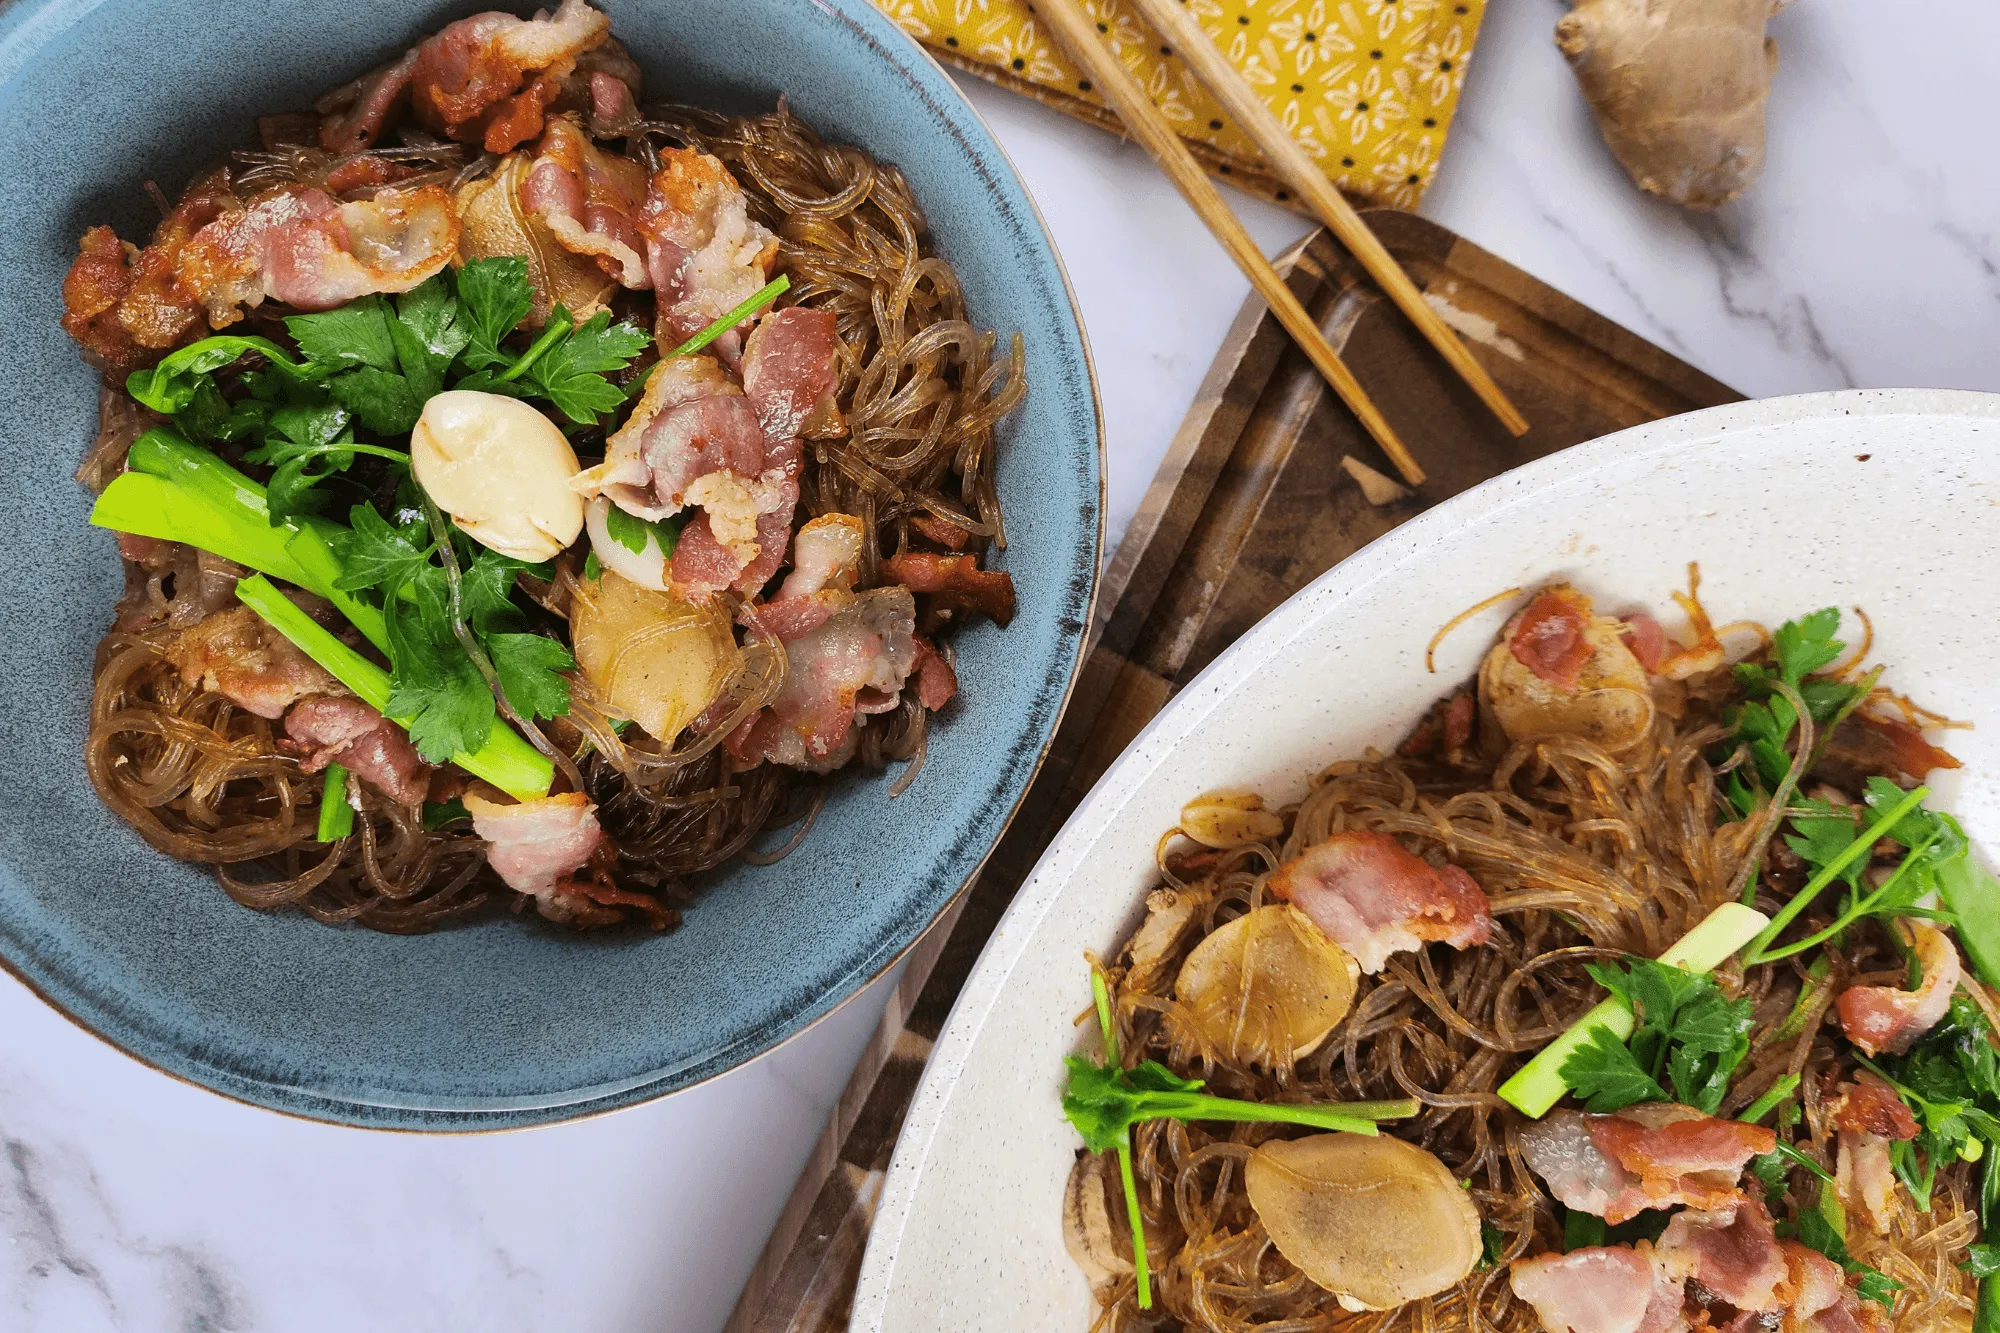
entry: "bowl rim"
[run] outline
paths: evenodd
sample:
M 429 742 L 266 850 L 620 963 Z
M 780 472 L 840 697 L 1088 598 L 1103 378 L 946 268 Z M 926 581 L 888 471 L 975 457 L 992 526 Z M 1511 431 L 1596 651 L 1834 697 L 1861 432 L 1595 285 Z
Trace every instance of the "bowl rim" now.
M 1895 388 L 1838 390 L 1736 402 L 1642 423 L 1529 462 L 1469 488 L 1391 530 L 1314 580 L 1264 616 L 1178 692 L 1147 724 L 1084 797 L 1022 885 L 979 956 L 935 1041 L 910 1103 L 880 1190 L 851 1308 L 851 1333 L 875 1333 L 892 1311 L 918 1296 L 894 1285 L 897 1255 L 955 1084 L 976 1048 L 1017 964 L 1026 956 L 1046 915 L 1079 883 L 1082 856 L 1151 773 L 1169 759 L 1178 742 L 1278 650 L 1358 593 L 1425 554 L 1441 535 L 1608 468 L 1714 447 L 1727 437 L 1831 417 L 1920 417 L 1973 419 L 2000 424 L 2000 393 L 1944 389 Z
M 905 960 L 949 914 L 984 868 L 1039 777 L 1071 701 L 1084 663 L 1102 589 L 1109 463 L 1102 392 L 1082 308 L 1065 261 L 1034 192 L 989 122 L 937 58 L 868 0 L 813 0 L 815 9 L 855 31 L 881 62 L 927 98 L 933 93 L 920 76 L 930 74 L 947 93 L 946 102 L 977 130 L 1018 191 L 1059 283 L 1081 353 L 1081 367 L 1090 402 L 1090 433 L 1095 445 L 1095 524 L 1087 542 L 1088 587 L 1078 612 L 1068 670 L 1026 777 L 980 856 L 911 938 L 862 978 L 841 982 L 846 994 L 806 1020 L 789 1019 L 775 1038 L 754 1031 L 691 1062 L 622 1084 L 583 1090 L 580 1096 L 519 1101 L 504 1108 L 470 1108 L 364 1099 L 260 1081 L 256 1085 L 269 1099 L 231 1085 L 249 1082 L 242 1076 L 184 1052 L 190 1071 L 172 1069 L 88 1022 L 2 952 L 0 969 L 77 1029 L 156 1073 L 233 1102 L 307 1122 L 388 1133 L 498 1134 L 590 1120 L 660 1100 L 737 1071 L 794 1042 L 846 1007 Z M 41 50 L 88 17 L 106 0 L 0 0 L 0 84 L 6 83 Z M 707 1070 L 688 1078 L 690 1068 Z

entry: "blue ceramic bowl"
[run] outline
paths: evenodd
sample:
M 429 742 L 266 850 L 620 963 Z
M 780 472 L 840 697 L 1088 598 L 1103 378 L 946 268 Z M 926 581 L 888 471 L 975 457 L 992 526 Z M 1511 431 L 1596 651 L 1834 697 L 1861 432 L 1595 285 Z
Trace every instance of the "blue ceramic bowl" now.
M 322 1120 L 404 1129 L 471 1130 L 551 1122 L 638 1102 L 726 1071 L 811 1024 L 885 969 L 952 898 L 990 851 L 1038 765 L 1069 691 L 1094 593 L 1100 536 L 1101 434 L 1087 354 L 1063 274 L 1029 198 L 996 144 L 943 72 L 864 0 L 609 0 L 615 31 L 645 67 L 649 94 L 740 112 L 767 109 L 781 93 L 828 138 L 856 143 L 906 170 L 981 325 L 1025 334 L 1032 393 L 1007 425 L 998 473 L 1021 612 L 1004 632 L 984 624 L 958 638 L 964 697 L 934 733 L 922 778 L 892 803 L 883 780 L 840 780 L 806 844 L 772 868 L 737 866 L 708 877 L 682 928 L 666 936 L 579 937 L 504 918 L 408 939 L 238 908 L 205 873 L 156 854 L 94 798 L 81 765 L 92 652 L 121 586 L 112 538 L 86 526 L 87 497 L 69 476 L 94 431 L 96 378 L 57 326 L 60 282 L 85 226 L 110 221 L 127 237 L 143 236 L 156 215 L 138 186 L 150 176 L 172 193 L 224 147 L 251 136 L 254 115 L 300 105 L 479 5 L 387 4 L 342 7 L 338 22 L 291 0 L 16 0 L 0 14 L 0 343 L 12 382 L 0 420 L 0 506 L 8 588 L 0 615 L 0 955 L 9 968 L 82 1025 L 150 1064 L 229 1096 Z

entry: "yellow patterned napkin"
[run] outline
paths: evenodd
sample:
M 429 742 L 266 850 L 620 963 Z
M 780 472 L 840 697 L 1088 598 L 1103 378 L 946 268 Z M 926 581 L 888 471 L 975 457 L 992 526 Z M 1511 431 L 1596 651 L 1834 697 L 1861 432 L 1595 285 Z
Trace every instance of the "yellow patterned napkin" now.
M 1339 188 L 1364 201 L 1407 208 L 1415 205 L 1433 175 L 1487 0 L 1184 0 L 1191 12 Z M 874 0 L 883 11 L 942 60 L 1114 129 L 1117 123 L 1082 75 L 1064 57 L 1025 0 Z M 1122 0 L 1080 0 L 1109 43 L 1211 170 L 1282 203 L 1295 204 L 1255 147 L 1145 21 Z

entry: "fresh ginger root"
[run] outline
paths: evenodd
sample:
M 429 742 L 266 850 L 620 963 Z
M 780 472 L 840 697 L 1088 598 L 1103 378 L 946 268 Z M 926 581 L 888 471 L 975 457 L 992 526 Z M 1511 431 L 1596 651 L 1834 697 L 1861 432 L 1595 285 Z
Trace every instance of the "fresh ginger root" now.
M 1640 188 L 1695 210 L 1710 210 L 1739 196 L 1762 170 L 1765 146 L 1765 107 L 1777 61 L 1777 44 L 1765 36 L 1766 22 L 1790 0 L 1573 0 L 1573 10 L 1558 22 L 1555 36 L 1596 116 L 1607 145 Z

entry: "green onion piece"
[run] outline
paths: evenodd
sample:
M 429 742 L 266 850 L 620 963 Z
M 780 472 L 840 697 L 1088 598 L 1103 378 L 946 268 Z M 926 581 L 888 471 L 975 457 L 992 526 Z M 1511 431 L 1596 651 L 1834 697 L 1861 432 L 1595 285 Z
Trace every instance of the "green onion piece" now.
M 352 834 L 354 823 L 354 810 L 347 800 L 346 791 L 349 775 L 348 770 L 338 763 L 331 763 L 325 768 L 323 789 L 318 819 L 317 840 L 322 843 L 335 842 Z
M 262 576 L 253 575 L 238 582 L 237 597 L 365 702 L 401 726 L 408 726 L 408 718 L 398 718 L 386 712 L 390 691 L 390 675 L 316 623 Z M 496 723 L 488 740 L 477 754 L 453 754 L 451 762 L 522 800 L 545 797 L 553 780 L 553 765 L 509 726 Z
M 286 550 L 308 577 L 304 585 L 320 592 L 386 656 L 389 651 L 388 639 L 383 611 L 336 585 L 344 569 L 327 538 L 326 525 L 313 524 L 301 528 L 287 543 Z
M 1929 788 L 1920 786 L 1909 793 L 1807 882 L 1777 914 L 1751 944 L 1745 959 L 1746 965 L 1762 961 L 1762 952 L 1846 867 L 1868 850 L 1929 794 Z
M 321 591 L 286 549 L 292 530 L 271 527 L 266 520 L 245 521 L 241 516 L 216 506 L 202 495 L 158 476 L 134 471 L 118 475 L 96 500 L 89 519 L 92 525 L 114 531 L 163 540 L 183 542 L 248 567 L 317 592 Z
M 1101 971 L 1094 966 L 1090 973 L 1093 997 L 1105 1050 L 1106 1063 L 1115 1065 L 1119 1063 L 1119 1044 L 1107 985 Z
M 1569 1090 L 1559 1071 L 1572 1053 L 1590 1041 L 1593 1031 L 1605 1028 L 1621 1041 L 1630 1037 L 1636 1021 L 1626 1002 L 1612 996 L 1593 1007 L 1498 1088 L 1498 1095 L 1528 1116 L 1539 1120 Z M 1725 961 L 1768 924 L 1769 918 L 1754 909 L 1734 902 L 1722 904 L 1657 959 L 1692 973 L 1705 974 Z
M 1770 1114 L 1794 1092 L 1801 1080 L 1797 1074 L 1788 1074 L 1775 1083 L 1736 1118 L 1742 1123 L 1757 1124 Z

